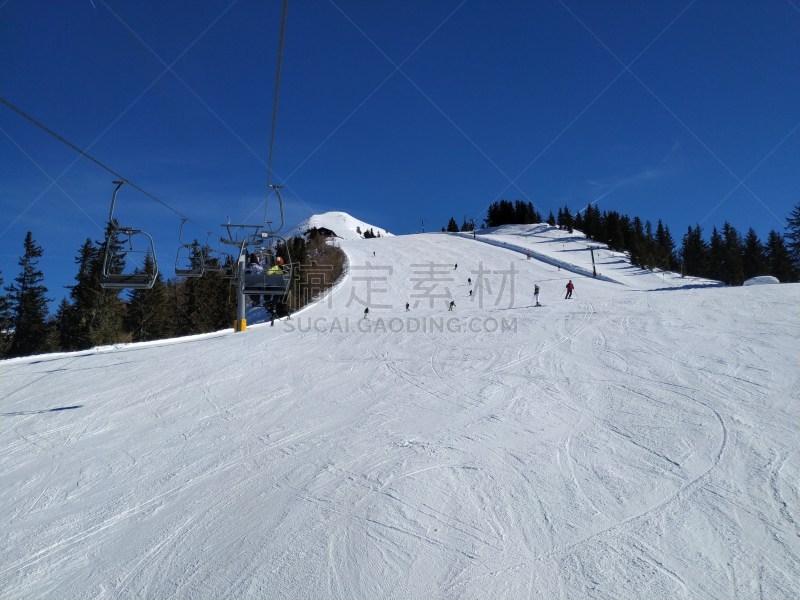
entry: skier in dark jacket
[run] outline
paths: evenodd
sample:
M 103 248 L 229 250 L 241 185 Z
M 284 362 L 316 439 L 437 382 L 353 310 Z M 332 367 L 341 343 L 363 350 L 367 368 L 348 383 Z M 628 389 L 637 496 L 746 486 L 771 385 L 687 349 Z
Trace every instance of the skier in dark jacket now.
M 566 285 L 566 290 L 567 290 L 566 294 L 565 299 L 571 299 L 574 288 L 574 286 L 571 280 L 569 280 L 569 281 Z

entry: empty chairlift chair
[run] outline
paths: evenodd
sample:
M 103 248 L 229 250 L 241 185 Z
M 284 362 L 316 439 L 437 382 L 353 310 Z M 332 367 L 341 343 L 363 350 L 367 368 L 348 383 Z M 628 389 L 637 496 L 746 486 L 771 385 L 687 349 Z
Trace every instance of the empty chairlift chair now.
M 116 186 L 112 198 L 107 235 L 105 241 L 103 267 L 101 277 L 101 287 L 105 289 L 152 289 L 158 275 L 158 267 L 153 238 L 145 231 L 117 225 L 113 218 L 117 193 L 126 181 L 113 181 Z M 130 271 L 129 266 L 133 258 L 139 259 L 139 266 Z M 151 258 L 151 268 L 146 268 L 146 258 L 149 254 Z
M 227 265 L 226 260 L 229 255 L 224 254 L 219 247 L 215 250 L 212 250 L 209 244 L 211 235 L 210 231 L 203 249 L 203 265 L 204 271 L 211 273 L 216 273 L 220 272 L 225 273 L 227 270 Z M 219 246 L 221 246 L 222 242 L 220 238 Z
M 181 222 L 179 233 L 179 245 L 176 256 L 175 269 L 175 274 L 180 277 L 193 278 L 201 277 L 206 270 L 205 253 L 196 240 L 189 242 L 182 240 L 182 233 L 186 221 L 185 217 Z

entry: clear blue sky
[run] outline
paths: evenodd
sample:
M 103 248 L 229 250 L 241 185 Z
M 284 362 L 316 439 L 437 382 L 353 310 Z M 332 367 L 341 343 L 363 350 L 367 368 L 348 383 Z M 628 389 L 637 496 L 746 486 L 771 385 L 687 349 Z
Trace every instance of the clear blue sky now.
M 397 233 L 440 228 L 451 217 L 481 220 L 489 203 L 500 198 L 531 200 L 542 213 L 566 205 L 576 211 L 599 197 L 599 208 L 666 221 L 678 243 L 687 226 L 699 222 L 707 232 L 727 220 L 743 232 L 752 225 L 763 239 L 771 228 L 783 231 L 787 214 L 800 199 L 800 0 L 599 2 L 593 0 L 369 2 L 317 0 L 313 2 L 290 1 L 274 160 L 274 181 L 284 183 L 289 225 L 318 211 L 341 210 Z M 40 3 L 0 0 L 0 93 L 143 188 L 212 230 L 227 220 L 261 222 L 281 3 L 252 0 L 188 2 L 97 0 Z M 27 229 L 46 252 L 41 264 L 53 297 L 60 298 L 75 275 L 74 257 L 86 236 L 100 240 L 112 190 L 111 176 L 54 141 L 4 106 L 0 106 L 0 269 L 7 285 L 14 276 Z M 124 188 L 119 201 L 118 220 L 150 231 L 155 236 L 162 273 L 171 277 L 180 218 L 134 190 Z M 188 235 L 206 239 L 198 228 Z

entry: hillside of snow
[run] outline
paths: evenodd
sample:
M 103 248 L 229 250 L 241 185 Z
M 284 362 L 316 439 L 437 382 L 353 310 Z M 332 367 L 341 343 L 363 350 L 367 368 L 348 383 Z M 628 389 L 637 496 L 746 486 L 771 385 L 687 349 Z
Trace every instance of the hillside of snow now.
M 799 284 L 729 288 L 683 285 L 637 270 L 600 251 L 602 279 L 587 275 L 585 242 L 557 239 L 552 231 L 517 233 L 508 230 L 470 236 L 428 234 L 340 242 L 349 257 L 349 272 L 332 292 L 287 320 L 204 336 L 0 361 L 0 511 L 3 517 L 0 582 L 4 598 L 409 598 L 800 598 L 800 407 Z M 540 285 L 542 308 L 532 307 L 533 283 Z M 528 258 L 515 247 L 528 245 L 541 258 Z M 563 297 L 569 279 L 576 285 L 572 301 Z
M 517 251 L 536 259 L 581 275 L 591 275 L 601 279 L 640 289 L 655 289 L 662 288 L 720 286 L 721 282 L 695 277 L 682 277 L 676 273 L 658 270 L 648 270 L 632 265 L 624 252 L 610 250 L 607 245 L 589 239 L 580 231 L 568 232 L 543 223 L 534 225 L 508 225 L 467 233 L 461 235 Z M 594 266 L 591 260 L 594 254 Z
M 354 240 L 363 239 L 363 233 L 370 229 L 377 235 L 382 237 L 393 236 L 388 231 L 355 218 L 345 212 L 333 211 L 315 215 L 313 215 L 300 223 L 285 236 L 290 237 L 297 235 L 303 235 L 312 228 L 325 228 L 335 232 L 337 237 L 343 240 Z

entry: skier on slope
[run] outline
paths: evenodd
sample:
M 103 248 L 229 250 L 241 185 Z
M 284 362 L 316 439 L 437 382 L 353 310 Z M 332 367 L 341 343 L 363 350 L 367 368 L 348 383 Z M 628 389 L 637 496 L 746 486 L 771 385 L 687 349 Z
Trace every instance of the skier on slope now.
M 369 312 L 369 308 L 367 307 L 365 307 L 363 315 L 363 319 L 367 319 L 368 317 Z
M 538 284 L 535 284 L 534 289 L 534 298 L 535 306 L 541 306 L 539 302 L 539 297 L 540 289 Z
M 565 299 L 571 299 L 574 288 L 574 286 L 571 280 L 569 280 L 569 281 L 566 285 L 566 290 L 567 290 L 566 294 Z
M 455 304 L 454 300 L 451 300 L 449 304 L 448 311 L 452 311 L 455 306 Z

